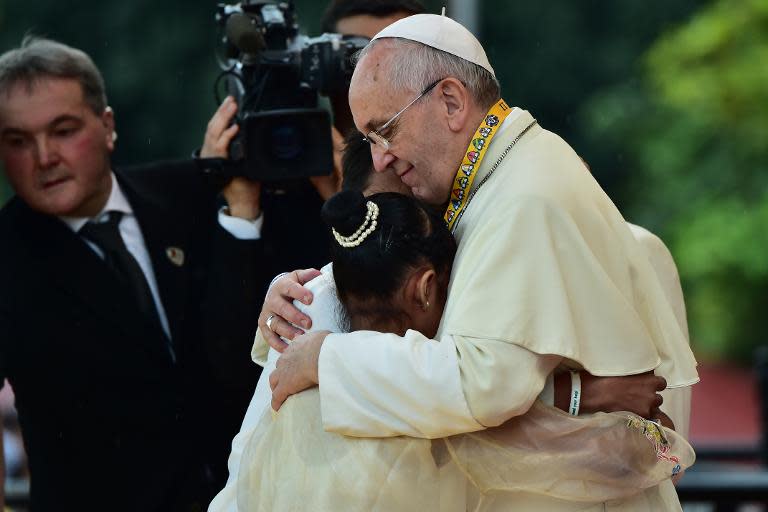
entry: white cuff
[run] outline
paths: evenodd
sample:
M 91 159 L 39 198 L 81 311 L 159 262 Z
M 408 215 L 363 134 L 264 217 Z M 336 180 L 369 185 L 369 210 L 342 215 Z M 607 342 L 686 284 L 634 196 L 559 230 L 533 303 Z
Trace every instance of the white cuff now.
M 223 207 L 219 210 L 218 219 L 220 226 L 236 238 L 242 240 L 257 240 L 261 238 L 261 232 L 264 216 L 262 213 L 253 221 L 229 215 L 227 207 Z

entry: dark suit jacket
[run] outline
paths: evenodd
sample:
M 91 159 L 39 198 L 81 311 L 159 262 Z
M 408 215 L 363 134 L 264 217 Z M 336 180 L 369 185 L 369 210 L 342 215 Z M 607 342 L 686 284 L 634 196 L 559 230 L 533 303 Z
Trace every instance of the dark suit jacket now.
M 262 204 L 265 214 L 263 225 L 265 271 L 273 276 L 283 272 L 312 267 L 319 269 L 330 261 L 330 230 L 321 219 L 320 211 L 324 202 L 308 180 L 297 180 L 293 182 L 276 184 L 267 183 L 263 185 Z
M 0 386 L 5 376 L 12 385 L 30 463 L 32 510 L 188 510 L 203 509 L 226 479 L 226 458 L 261 370 L 250 361 L 250 351 L 266 278 L 260 271 L 261 241 L 239 241 L 218 226 L 216 194 L 192 166 L 168 164 L 116 174 L 141 226 L 171 330 L 176 361 L 171 358 L 163 333 L 143 316 L 102 260 L 59 219 L 39 214 L 14 197 L 0 212 Z M 168 247 L 182 250 L 184 262 L 178 266 L 167 254 Z

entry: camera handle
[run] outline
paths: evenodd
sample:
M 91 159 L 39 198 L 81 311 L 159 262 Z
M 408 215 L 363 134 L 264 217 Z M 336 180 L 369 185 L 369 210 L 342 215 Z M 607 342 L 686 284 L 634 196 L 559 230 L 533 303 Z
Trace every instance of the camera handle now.
M 231 179 L 239 176 L 243 176 L 242 161 L 234 161 L 230 159 L 217 157 L 211 158 L 199 157 L 199 149 L 193 153 L 193 161 L 196 167 L 210 182 L 218 187 L 225 185 Z

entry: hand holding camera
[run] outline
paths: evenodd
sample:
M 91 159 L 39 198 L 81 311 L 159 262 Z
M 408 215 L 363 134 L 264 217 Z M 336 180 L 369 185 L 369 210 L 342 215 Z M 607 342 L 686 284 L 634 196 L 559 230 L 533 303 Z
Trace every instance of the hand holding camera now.
M 239 130 L 238 124 L 231 122 L 237 111 L 237 105 L 233 97 L 227 96 L 214 114 L 208 124 L 200 154 L 201 158 L 228 158 L 228 149 L 232 140 L 237 134 Z M 234 177 L 223 188 L 222 193 L 228 205 L 230 215 L 250 220 L 258 218 L 261 213 L 260 203 L 261 183 L 244 177 Z

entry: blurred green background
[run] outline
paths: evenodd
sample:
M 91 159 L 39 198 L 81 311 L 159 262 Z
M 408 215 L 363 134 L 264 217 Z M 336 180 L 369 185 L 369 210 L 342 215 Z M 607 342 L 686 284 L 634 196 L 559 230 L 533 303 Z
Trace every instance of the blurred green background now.
M 579 152 L 628 220 L 645 226 L 663 238 L 676 258 L 685 290 L 692 339 L 699 360 L 726 359 L 747 363 L 756 344 L 765 342 L 768 293 L 768 67 L 768 0 L 660 1 L 620 0 L 548 0 L 525 2 L 479 0 L 478 31 L 503 86 L 503 95 L 508 102 L 529 109 L 543 126 L 562 135 Z M 114 157 L 115 165 L 186 156 L 200 144 L 206 123 L 215 108 L 213 82 L 218 70 L 214 54 L 218 35 L 214 18 L 215 2 L 187 1 L 12 1 L 0 0 L 0 51 L 16 46 L 26 32 L 58 39 L 88 52 L 104 73 L 120 136 Z M 324 1 L 296 0 L 302 32 L 317 36 Z M 10 190 L 0 178 L 0 203 L 9 198 Z M 431 12 L 438 12 L 444 2 L 425 1 Z

